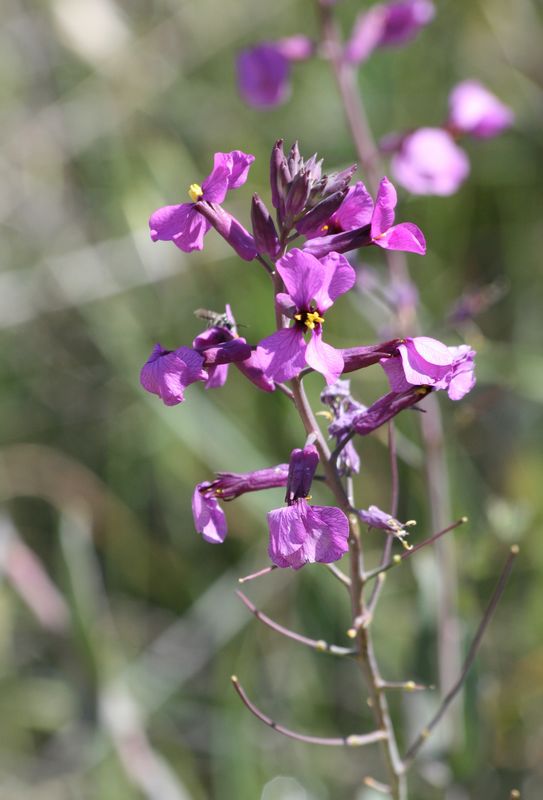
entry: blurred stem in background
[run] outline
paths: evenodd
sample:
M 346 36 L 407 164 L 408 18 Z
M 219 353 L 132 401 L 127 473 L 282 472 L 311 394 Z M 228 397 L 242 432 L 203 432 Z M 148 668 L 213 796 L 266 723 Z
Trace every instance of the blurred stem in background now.
M 335 19 L 333 6 L 318 0 L 317 5 L 321 23 L 321 50 L 331 65 L 357 154 L 371 191 L 376 194 L 384 170 L 358 86 L 356 67 L 348 63 L 342 55 L 343 48 L 340 31 Z M 442 695 L 449 689 L 459 671 L 461 662 L 460 625 L 457 612 L 458 591 L 455 547 L 452 539 L 442 539 L 436 543 L 438 615 L 437 623 L 439 682 Z M 431 396 L 427 398 L 426 413 L 419 415 L 425 454 L 425 468 L 432 530 L 442 530 L 451 518 L 451 507 L 442 418 L 437 397 Z M 389 270 L 391 286 L 398 289 L 394 296 L 402 298 L 402 289 L 411 284 L 406 255 L 402 252 L 385 250 L 385 256 Z M 421 334 L 415 303 L 397 301 L 397 336 Z M 460 711 L 453 708 L 450 744 L 461 745 L 463 738 L 463 730 Z

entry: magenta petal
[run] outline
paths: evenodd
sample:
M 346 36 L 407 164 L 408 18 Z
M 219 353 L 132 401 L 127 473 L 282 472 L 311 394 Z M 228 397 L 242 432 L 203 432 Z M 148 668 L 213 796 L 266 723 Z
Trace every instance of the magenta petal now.
M 359 14 L 355 21 L 352 32 L 351 38 L 346 46 L 344 58 L 350 63 L 359 64 L 365 61 L 378 45 L 383 34 L 387 17 L 387 10 L 385 6 L 379 4 L 372 7 L 365 12 Z
M 315 49 L 313 42 L 307 36 L 300 34 L 290 36 L 276 41 L 275 45 L 278 51 L 286 58 L 290 61 L 302 61 L 311 57 Z
M 406 392 L 411 388 L 411 384 L 406 379 L 401 358 L 397 356 L 396 357 L 381 359 L 380 363 L 386 374 L 392 391 L 398 393 Z
M 226 382 L 228 375 L 228 363 L 214 365 L 207 368 L 208 378 L 205 384 L 206 389 L 222 387 Z
M 164 350 L 160 344 L 156 344 L 148 360 L 141 370 L 140 377 L 141 385 L 148 391 L 160 397 L 166 405 L 170 406 L 184 402 L 184 389 L 193 382 L 207 379 L 207 373 L 202 367 L 204 359 L 198 352 L 186 347 L 182 347 L 173 352 Z
M 189 253 L 198 250 L 202 250 L 204 237 L 211 227 L 211 226 L 196 210 L 195 206 L 191 207 L 192 213 L 186 216 L 185 222 L 185 226 L 176 233 L 172 239 L 175 245 L 183 251 Z
M 343 231 L 351 230 L 369 224 L 371 220 L 374 206 L 373 200 L 363 183 L 359 181 L 354 186 L 349 188 L 348 192 L 340 207 L 335 213 L 332 218 L 332 223 Z
M 337 298 L 351 289 L 354 285 L 356 281 L 356 275 L 355 271 L 344 256 L 336 252 L 332 252 L 318 260 L 324 269 L 323 281 L 320 288 L 314 295 L 314 299 L 320 312 L 323 313 L 330 308 Z
M 194 204 L 185 204 L 165 206 L 160 208 L 152 214 L 149 220 L 150 234 L 153 241 L 170 241 L 176 236 L 190 228 L 191 221 L 195 216 L 199 216 L 195 210 Z
M 229 155 L 231 160 L 231 170 L 228 182 L 228 189 L 236 189 L 241 187 L 246 182 L 251 164 L 255 161 L 255 155 L 247 154 L 239 150 L 236 150 L 224 155 Z
M 230 154 L 220 152 L 215 154 L 214 159 L 214 165 L 212 171 L 205 179 L 202 184 L 203 200 L 220 204 L 226 196 L 229 186 L 229 181 L 231 173 L 232 161 Z
M 435 128 L 421 128 L 405 137 L 399 150 L 392 159 L 391 166 L 395 179 L 409 191 L 415 194 L 431 194 L 447 196 L 456 192 L 469 173 L 470 165 L 467 155 L 456 143 L 450 133 L 444 130 Z
M 257 348 L 257 356 L 263 366 L 267 376 L 277 382 L 283 382 L 291 379 L 299 374 L 307 366 L 305 357 L 306 349 L 303 332 L 296 327 L 286 329 L 281 329 L 260 342 Z
M 298 500 L 292 505 L 285 508 L 273 510 L 267 514 L 270 536 L 268 553 L 273 563 L 280 567 L 287 568 L 300 569 L 304 564 L 317 562 L 328 563 L 338 560 L 348 549 L 349 524 L 346 516 L 341 510 L 333 507 L 310 507 L 305 500 Z
M 397 201 L 397 195 L 394 185 L 384 176 L 380 183 L 371 222 L 371 235 L 373 239 L 387 232 L 394 222 L 395 215 L 394 211 Z
M 234 363 L 241 373 L 260 389 L 264 391 L 270 392 L 275 390 L 275 383 L 273 379 L 267 375 L 265 367 L 267 362 L 267 356 L 263 359 L 263 351 L 257 347 L 253 349 L 250 357 L 243 361 Z
M 449 98 L 450 113 L 449 124 L 457 131 L 470 134 L 478 138 L 486 138 L 494 136 L 500 133 L 514 121 L 514 113 L 478 81 L 468 80 L 457 85 L 453 90 Z
M 340 351 L 322 341 L 321 335 L 313 332 L 305 353 L 305 360 L 310 367 L 324 375 L 326 382 L 330 385 L 334 383 L 342 373 L 344 366 L 344 361 Z
M 237 60 L 238 85 L 241 96 L 248 104 L 258 108 L 271 108 L 283 102 L 288 98 L 290 91 L 289 79 L 290 75 L 290 65 L 288 60 L 274 44 L 263 44 L 240 53 Z
M 227 525 L 225 515 L 216 498 L 214 497 L 208 497 L 201 493 L 200 489 L 210 484 L 198 484 L 195 489 L 192 500 L 192 509 L 194 521 L 197 532 L 201 534 L 206 541 L 214 544 L 223 542 L 227 533 Z
M 443 378 L 449 372 L 454 359 L 447 346 L 437 340 L 427 337 L 417 337 L 413 339 L 406 339 L 405 344 L 400 345 L 398 349 L 401 357 L 406 380 L 413 385 L 431 385 Z
M 392 227 L 385 233 L 375 239 L 374 244 L 384 249 L 410 252 L 421 255 L 426 254 L 426 243 L 425 238 L 421 230 L 413 223 L 405 222 Z
M 277 270 L 284 282 L 287 290 L 298 308 L 308 308 L 311 302 L 327 279 L 329 271 L 313 256 L 295 247 L 277 262 Z

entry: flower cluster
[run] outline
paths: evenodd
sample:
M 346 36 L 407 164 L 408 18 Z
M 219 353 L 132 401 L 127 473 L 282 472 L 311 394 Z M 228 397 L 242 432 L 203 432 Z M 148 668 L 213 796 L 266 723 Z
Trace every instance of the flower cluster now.
M 251 207 L 252 234 L 220 206 L 230 189 L 239 188 L 246 180 L 253 157 L 238 150 L 216 154 L 213 171 L 200 187 L 193 183 L 188 191 L 193 202 L 159 209 L 150 218 L 151 238 L 172 241 L 183 250 L 202 249 L 204 235 L 213 226 L 242 258 L 262 264 L 274 280 L 276 329 L 259 342 L 249 343 L 239 333 L 229 304 L 222 314 L 199 309 L 195 314 L 210 324 L 188 345 L 170 351 L 156 343 L 141 372 L 141 385 L 168 405 L 182 403 L 188 385 L 202 381 L 208 389 L 223 386 L 231 363 L 258 388 L 269 393 L 280 387 L 287 395 L 291 392 L 285 384 L 313 371 L 322 374 L 327 384 L 321 395 L 329 418 L 328 432 L 335 440 L 337 455 L 334 466 L 340 477 L 360 471 L 360 459 L 351 440 L 354 435 L 366 435 L 419 401 L 430 392 L 444 389 L 456 401 L 473 388 L 473 351 L 467 346 L 449 347 L 429 337 L 397 338 L 371 345 L 355 343 L 349 348 L 336 348 L 323 339 L 325 324 L 334 303 L 356 286 L 356 270 L 343 253 L 367 246 L 425 254 L 425 238 L 415 223 L 395 223 L 396 191 L 385 176 L 381 181 L 375 202 L 361 181 L 351 185 L 356 166 L 327 175 L 316 156 L 304 160 L 296 143 L 286 155 L 280 139 L 273 147 L 270 164 L 271 203 L 275 211 L 275 221 L 262 198 L 254 194 Z M 286 485 L 286 506 L 268 512 L 269 555 L 274 566 L 297 568 L 312 562 L 328 563 L 339 559 L 348 548 L 349 524 L 344 508 L 310 505 L 309 493 L 320 455 L 312 442 L 292 452 L 289 463 L 241 474 L 219 473 L 214 480 L 198 483 L 193 496 L 194 526 L 207 542 L 223 542 L 228 528 L 222 503 L 247 493 Z M 349 381 L 339 377 L 380 363 L 389 380 L 391 391 L 368 406 L 351 397 Z M 396 521 L 394 530 L 399 537 L 403 527 Z M 291 240 L 305 239 L 289 250 Z
M 458 139 L 467 136 L 477 139 L 487 139 L 498 135 L 514 122 L 513 112 L 477 80 L 468 79 L 458 84 L 450 93 L 448 117 L 439 127 L 422 127 L 402 133 L 389 134 L 381 140 L 380 151 L 391 156 L 391 172 L 396 181 L 414 195 L 451 195 L 457 191 L 470 172 L 470 161 L 464 149 L 457 144 Z M 403 45 L 411 41 L 435 17 L 435 8 L 431 0 L 392 0 L 374 5 L 358 14 L 339 55 L 342 69 L 353 70 L 367 61 L 379 49 Z M 257 109 L 266 110 L 285 102 L 290 96 L 291 62 L 306 60 L 316 55 L 330 56 L 325 47 L 320 50 L 310 39 L 301 34 L 271 42 L 265 42 L 239 53 L 237 65 L 238 87 L 244 101 Z M 331 219 L 330 232 L 340 232 L 361 227 L 364 223 L 358 219 L 355 225 L 348 201 L 342 212 Z M 361 184 L 351 190 L 351 199 L 356 191 L 366 191 Z M 359 203 L 355 200 L 355 214 L 361 214 Z M 410 252 L 419 252 L 411 247 Z M 344 252 L 336 247 L 336 252 Z

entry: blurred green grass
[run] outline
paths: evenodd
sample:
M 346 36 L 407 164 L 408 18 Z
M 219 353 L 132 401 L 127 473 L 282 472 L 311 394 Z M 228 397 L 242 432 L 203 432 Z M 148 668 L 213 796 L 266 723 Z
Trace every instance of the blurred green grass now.
M 295 68 L 292 99 L 284 107 L 262 115 L 243 106 L 234 89 L 234 53 L 248 42 L 316 29 L 310 0 L 256 4 L 248 0 L 138 3 L 5 0 L 0 45 L 2 134 L 0 204 L 2 223 L 0 289 L 1 552 L 4 579 L 0 589 L 0 795 L 7 800 L 179 798 L 258 798 L 275 775 L 294 775 L 311 799 L 354 797 L 365 772 L 375 772 L 374 752 L 324 752 L 284 740 L 251 718 L 228 686 L 234 671 L 266 711 L 291 726 L 325 735 L 363 729 L 369 719 L 357 673 L 347 664 L 306 652 L 260 627 L 233 596 L 237 577 L 266 562 L 265 511 L 281 501 L 280 492 L 242 498 L 228 507 L 230 536 L 222 548 L 206 546 L 193 531 L 189 502 L 193 486 L 216 470 L 246 470 L 284 461 L 303 435 L 285 399 L 253 391 L 234 370 L 221 393 L 191 386 L 184 406 L 169 410 L 140 390 L 137 373 L 155 340 L 172 347 L 192 340 L 199 327 L 195 307 L 221 308 L 228 300 L 253 341 L 270 332 L 270 289 L 254 265 L 238 262 L 212 232 L 203 253 L 190 256 L 148 240 L 147 217 L 159 205 L 184 199 L 186 186 L 208 172 L 214 151 L 240 148 L 257 156 L 249 181 L 228 207 L 247 223 L 251 191 L 265 196 L 269 151 L 275 138 L 299 139 L 303 153 L 319 152 L 330 166 L 343 166 L 355 158 L 331 77 L 320 61 Z M 463 334 L 478 348 L 478 389 L 457 407 L 443 399 L 455 515 L 468 514 L 472 523 L 457 534 L 464 635 L 472 634 L 508 544 L 519 540 L 522 554 L 465 691 L 465 742 L 450 759 L 440 760 L 439 737 L 421 761 L 421 776 L 412 780 L 416 799 L 507 798 L 511 787 L 522 787 L 524 800 L 541 797 L 542 619 L 540 611 L 543 358 L 541 352 L 541 228 L 542 116 L 541 7 L 533 1 L 446 1 L 431 26 L 408 48 L 378 53 L 364 69 L 359 81 L 376 134 L 441 120 L 449 89 L 460 79 L 477 76 L 516 111 L 517 124 L 500 139 L 466 144 L 473 165 L 470 179 L 453 198 L 403 198 L 401 213 L 425 230 L 430 254 L 412 263 L 426 332 L 452 340 Z M 435 680 L 432 560 L 390 576 L 378 615 L 375 643 L 389 679 Z M 297 576 L 273 574 L 250 588 L 250 595 L 273 617 L 313 637 L 344 643 L 349 609 L 340 587 L 317 565 Z M 509 288 L 505 296 L 466 331 L 450 331 L 443 318 L 463 289 L 497 280 Z M 416 517 L 421 535 L 427 530 L 423 475 L 417 460 L 417 428 L 409 417 L 399 424 L 415 455 L 415 466 L 402 465 L 401 518 Z M 360 504 L 387 504 L 387 456 L 378 438 L 361 447 Z M 353 319 L 356 308 L 371 312 L 371 300 L 344 298 L 330 324 L 336 342 L 345 346 L 376 339 L 369 317 Z M 12 575 L 34 552 L 50 577 L 44 606 L 30 609 Z M 432 698 L 394 698 L 394 713 L 405 732 L 427 714 Z M 370 369 L 354 381 L 361 400 L 373 400 L 385 383 Z M 360 4 L 346 1 L 338 8 L 347 26 Z M 368 541 L 369 558 L 377 558 L 379 539 Z M 318 398 L 319 380 L 309 379 L 310 395 Z M 380 253 L 371 254 L 371 266 L 383 270 Z

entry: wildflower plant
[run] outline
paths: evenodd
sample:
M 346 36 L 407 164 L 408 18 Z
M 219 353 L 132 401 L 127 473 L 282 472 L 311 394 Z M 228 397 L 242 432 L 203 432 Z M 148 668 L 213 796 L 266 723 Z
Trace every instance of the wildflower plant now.
M 191 343 L 169 351 L 156 343 L 141 372 L 141 385 L 168 406 L 190 401 L 189 385 L 203 382 L 207 389 L 223 386 L 231 363 L 248 379 L 247 389 L 282 393 L 301 421 L 300 438 L 282 463 L 245 473 L 222 472 L 197 484 L 192 504 L 195 527 L 207 544 L 222 543 L 227 535 L 227 504 L 245 493 L 285 486 L 285 505 L 270 509 L 261 526 L 267 540 L 268 565 L 245 581 L 278 569 L 311 569 L 313 564 L 325 564 L 351 595 L 352 616 L 348 625 L 352 648 L 316 642 L 278 625 L 256 609 L 242 592 L 239 597 L 259 620 L 297 642 L 357 661 L 364 678 L 375 723 L 374 730 L 329 739 L 299 733 L 269 719 L 247 696 L 236 676 L 231 679 L 241 699 L 255 716 L 281 733 L 301 741 L 331 746 L 352 747 L 380 744 L 383 776 L 365 776 L 366 783 L 399 800 L 408 798 L 407 773 L 418 752 L 461 687 L 519 549 L 513 547 L 465 661 L 437 712 L 402 756 L 387 699 L 387 691 L 425 689 L 409 679 L 397 685 L 382 678 L 373 650 L 372 623 L 386 572 L 436 542 L 467 519 L 447 520 L 427 536 L 412 534 L 413 520 L 402 523 L 397 519 L 399 490 L 394 421 L 409 409 L 422 409 L 422 438 L 426 447 L 430 481 L 443 478 L 440 417 L 434 394 L 445 391 L 451 401 L 459 401 L 475 387 L 474 350 L 466 343 L 447 345 L 420 332 L 414 291 L 405 291 L 411 284 L 404 253 L 426 254 L 426 238 L 414 222 L 395 220 L 398 197 L 393 183 L 381 173 L 378 147 L 372 139 L 354 80 L 355 70 L 379 49 L 411 41 L 433 18 L 434 8 L 430 0 L 409 0 L 375 5 L 358 17 L 351 35 L 343 42 L 335 18 L 333 2 L 320 0 L 321 39 L 317 43 L 297 35 L 274 42 L 261 43 L 241 53 L 237 64 L 241 97 L 261 110 L 286 100 L 291 63 L 319 55 L 328 60 L 336 79 L 364 175 L 355 180 L 357 165 L 329 173 L 316 155 L 304 158 L 296 141 L 287 150 L 280 138 L 271 149 L 269 199 L 253 195 L 250 210 L 252 233 L 223 207 L 229 191 L 248 183 L 253 156 L 240 150 L 215 154 L 213 170 L 201 185 L 187 181 L 189 202 L 155 210 L 149 221 L 152 240 L 170 241 L 185 252 L 204 248 L 204 237 L 213 227 L 242 259 L 252 263 L 272 285 L 274 328 L 261 341 L 248 341 L 239 335 L 233 311 L 196 313 L 209 322 Z M 361 342 L 353 325 L 351 347 L 338 348 L 327 331 L 337 298 L 357 290 L 356 252 L 365 247 L 380 247 L 387 262 L 393 295 L 398 299 L 398 328 L 386 342 Z M 422 149 L 439 148 L 438 166 L 448 175 L 427 177 L 424 189 L 446 194 L 466 176 L 470 166 L 442 155 L 460 133 L 486 139 L 511 123 L 511 112 L 479 84 L 471 80 L 454 89 L 449 120 Z M 392 477 L 390 509 L 357 507 L 352 477 L 363 470 L 364 438 L 387 425 Z M 408 156 L 416 136 L 429 136 L 427 128 L 387 142 L 394 172 L 402 184 L 415 193 L 422 186 L 413 179 L 413 159 Z M 383 369 L 391 390 L 380 397 L 353 398 L 347 373 Z M 374 569 L 367 569 L 363 555 L 366 528 L 380 530 L 384 536 L 382 559 Z M 322 375 L 321 411 L 327 430 L 322 428 L 304 390 L 304 377 L 313 372 Z M 311 486 L 318 470 L 329 493 L 329 506 L 311 503 Z M 434 522 L 444 510 L 436 507 L 436 486 L 429 485 Z M 438 494 L 442 501 L 447 489 L 441 483 Z M 426 419 L 432 422 L 431 446 Z

